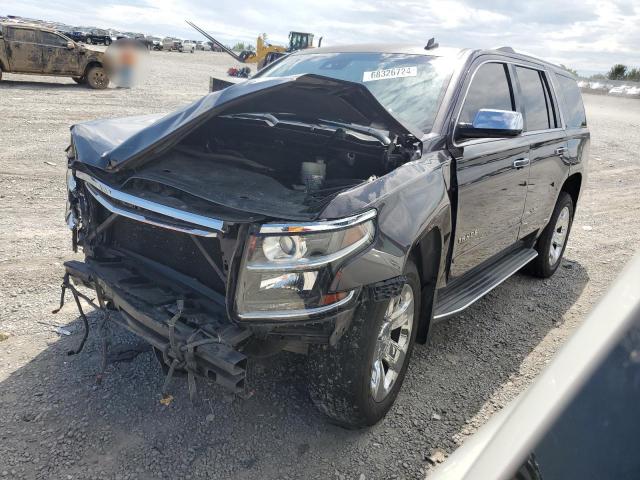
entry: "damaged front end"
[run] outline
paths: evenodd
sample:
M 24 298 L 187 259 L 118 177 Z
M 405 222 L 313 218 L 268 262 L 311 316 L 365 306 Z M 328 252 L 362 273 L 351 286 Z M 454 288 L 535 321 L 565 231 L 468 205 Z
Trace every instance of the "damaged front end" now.
M 322 212 L 336 195 L 383 175 L 420 155 L 420 144 L 412 133 L 396 124 L 364 89 L 344 82 L 310 75 L 229 88 L 237 92 L 217 92 L 171 116 L 130 119 L 128 136 L 126 118 L 114 128 L 114 120 L 74 126 L 69 156 L 67 225 L 72 229 L 74 249 L 81 246 L 86 260 L 66 262 L 66 279 L 95 290 L 103 308 L 113 313 L 110 318 L 152 345 L 171 374 L 177 369 L 187 370 L 192 381 L 194 375 L 209 378 L 237 393 L 244 391 L 247 358 L 284 350 L 305 353 L 311 344 L 336 344 L 345 330 L 363 294 L 363 288 L 337 291 L 341 266 L 370 247 L 376 235 L 377 210 L 369 209 L 336 219 L 322 219 Z M 324 110 L 311 114 L 300 107 L 324 99 Z M 387 128 L 363 118 L 363 112 Z

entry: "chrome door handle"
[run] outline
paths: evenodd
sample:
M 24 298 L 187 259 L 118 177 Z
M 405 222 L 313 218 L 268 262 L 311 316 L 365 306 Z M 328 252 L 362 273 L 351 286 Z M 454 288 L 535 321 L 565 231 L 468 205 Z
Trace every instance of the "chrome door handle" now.
M 530 164 L 530 162 L 529 158 L 520 158 L 522 159 L 515 160 L 513 163 L 513 168 L 520 169 Z
M 568 151 L 567 147 L 560 147 L 555 150 L 555 154 L 558 156 L 564 156 L 567 152 Z

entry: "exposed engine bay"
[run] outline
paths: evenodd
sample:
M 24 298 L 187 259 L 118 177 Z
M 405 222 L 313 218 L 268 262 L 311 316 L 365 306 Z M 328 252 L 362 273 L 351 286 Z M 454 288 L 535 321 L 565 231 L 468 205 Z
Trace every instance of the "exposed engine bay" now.
M 227 214 L 233 218 L 232 211 L 263 215 L 267 217 L 300 220 L 314 219 L 335 195 L 354 186 L 383 175 L 420 154 L 415 144 L 399 145 L 387 137 L 385 132 L 324 122 L 307 123 L 289 116 L 280 119 L 271 114 L 236 114 L 223 117 L 216 117 L 198 128 L 170 150 L 137 166 L 133 171 L 120 174 L 124 179 L 123 189 L 135 195 L 159 194 L 165 197 L 181 197 L 188 209 L 204 200 L 231 210 Z

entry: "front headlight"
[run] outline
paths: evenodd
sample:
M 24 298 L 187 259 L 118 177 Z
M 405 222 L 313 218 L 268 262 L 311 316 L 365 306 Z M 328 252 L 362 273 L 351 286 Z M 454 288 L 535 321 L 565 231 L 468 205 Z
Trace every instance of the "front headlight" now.
M 250 236 L 245 250 L 236 291 L 236 307 L 238 316 L 242 319 L 293 319 L 323 312 L 348 302 L 353 297 L 353 292 L 328 292 L 338 266 L 346 259 L 372 243 L 375 233 L 374 218 L 377 212 L 371 211 L 343 220 L 294 225 L 270 224 L 264 225 L 257 234 Z

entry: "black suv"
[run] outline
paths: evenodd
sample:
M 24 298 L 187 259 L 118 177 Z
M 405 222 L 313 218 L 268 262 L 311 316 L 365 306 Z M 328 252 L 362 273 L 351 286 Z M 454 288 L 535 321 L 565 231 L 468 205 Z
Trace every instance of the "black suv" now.
M 66 262 L 66 279 L 95 289 L 103 307 L 113 313 L 108 317 L 151 343 L 168 373 L 186 370 L 193 391 L 196 376 L 207 377 L 236 392 L 244 392 L 246 360 L 286 350 L 307 356 L 310 398 L 332 420 L 350 428 L 373 424 L 383 417 L 397 397 L 415 343 L 425 343 L 432 322 L 456 315 L 520 269 L 539 277 L 550 277 L 560 264 L 585 176 L 590 137 L 580 92 L 573 76 L 559 67 L 505 48 L 484 51 L 451 49 L 361 45 L 299 51 L 276 61 L 252 79 L 211 94 L 169 115 L 95 121 L 73 126 L 69 160 L 67 221 L 85 255 L 85 262 Z
M 77 42 L 83 42 L 89 44 L 102 44 L 108 46 L 112 44 L 112 39 L 108 32 L 100 30 L 87 31 L 89 32 L 82 31 L 60 32 L 66 35 L 73 40 Z

